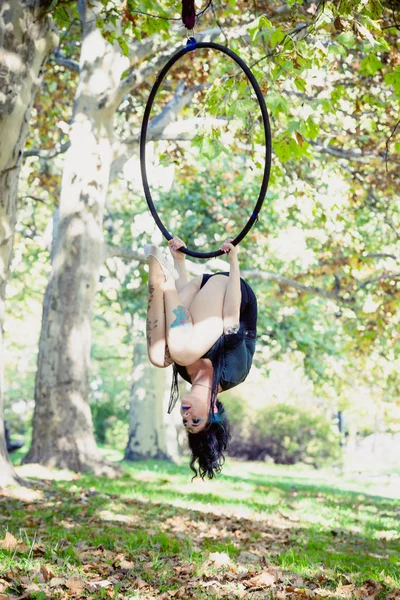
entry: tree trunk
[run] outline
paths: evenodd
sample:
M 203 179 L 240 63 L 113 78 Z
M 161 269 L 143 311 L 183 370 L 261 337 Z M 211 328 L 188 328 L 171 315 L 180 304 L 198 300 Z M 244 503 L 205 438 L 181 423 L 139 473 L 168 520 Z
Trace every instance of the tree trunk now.
M 41 79 L 42 69 L 51 51 L 57 42 L 57 38 L 46 13 L 51 1 L 41 1 L 5 0 L 0 6 L 0 489 L 19 482 L 8 456 L 5 439 L 3 415 L 4 399 L 4 352 L 3 333 L 5 313 L 5 294 L 12 252 L 16 217 L 18 181 L 23 149 L 25 145 L 32 106 L 35 94 Z
M 104 251 L 102 222 L 112 157 L 113 116 L 116 108 L 110 100 L 119 83 L 126 64 L 121 52 L 105 41 L 96 25 L 97 14 L 82 0 L 79 5 L 83 27 L 83 36 L 79 78 L 70 133 L 70 147 L 66 154 L 59 208 L 58 232 L 52 260 L 52 269 L 44 301 L 35 392 L 35 404 L 32 445 L 23 462 L 33 462 L 80 471 L 106 472 L 108 468 L 95 443 L 92 420 L 88 399 L 89 390 L 88 373 L 90 356 L 92 307 Z
M 153 366 L 149 363 L 145 341 L 140 340 L 135 343 L 133 365 L 133 381 L 131 389 L 130 402 L 129 440 L 125 452 L 125 460 L 156 459 L 171 460 L 175 462 L 179 459 L 179 454 L 176 425 L 172 416 L 167 414 L 168 403 L 171 380 L 171 369 L 160 369 Z

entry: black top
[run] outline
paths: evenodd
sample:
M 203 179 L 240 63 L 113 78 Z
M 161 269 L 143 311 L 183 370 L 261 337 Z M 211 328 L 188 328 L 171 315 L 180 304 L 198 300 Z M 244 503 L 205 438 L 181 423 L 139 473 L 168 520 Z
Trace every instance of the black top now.
M 256 342 L 255 335 L 247 330 L 241 325 L 239 332 L 235 334 L 222 334 L 212 347 L 202 358 L 207 358 L 211 360 L 215 371 L 216 365 L 221 361 L 220 372 L 219 384 L 224 392 L 225 391 L 243 382 L 246 378 L 250 370 L 255 349 Z M 186 368 L 175 363 L 178 374 L 190 384 L 191 380 Z
M 240 328 L 237 334 L 222 334 L 210 349 L 201 357 L 210 359 L 213 366 L 213 374 L 212 395 L 215 399 L 220 384 L 223 391 L 230 389 L 241 383 L 246 379 L 251 367 L 256 344 L 257 302 L 255 295 L 251 287 L 245 280 L 241 279 L 241 291 L 242 295 L 240 311 Z M 178 398 L 177 373 L 190 384 L 191 380 L 186 368 L 174 362 L 174 376 L 171 391 L 171 397 L 168 412 L 171 412 Z M 205 274 L 201 284 L 202 288 L 212 275 Z M 225 273 L 217 273 L 229 276 L 229 273 Z

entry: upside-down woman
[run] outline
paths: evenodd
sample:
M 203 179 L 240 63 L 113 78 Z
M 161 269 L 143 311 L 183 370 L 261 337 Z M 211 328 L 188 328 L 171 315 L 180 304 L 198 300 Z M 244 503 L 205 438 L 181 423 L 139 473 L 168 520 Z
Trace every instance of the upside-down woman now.
M 218 394 L 243 382 L 250 371 L 256 340 L 257 302 L 253 291 L 248 283 L 241 278 L 238 260 L 238 249 L 228 239 L 220 248 L 228 255 L 230 268 L 229 273 L 205 274 L 189 281 L 185 264 L 185 254 L 178 251 L 185 244 L 176 236 L 168 242 L 175 268 L 168 264 L 157 245 L 145 245 L 145 252 L 149 259 L 149 293 L 147 319 L 147 339 L 148 355 L 152 365 L 163 368 L 173 364 L 174 374 L 168 413 L 172 412 L 178 397 L 177 373 L 191 384 L 191 390 L 181 401 L 181 413 L 192 455 L 190 466 L 197 477 L 196 462 L 201 476 L 211 478 L 221 471 L 225 451 L 230 437 L 228 420 Z

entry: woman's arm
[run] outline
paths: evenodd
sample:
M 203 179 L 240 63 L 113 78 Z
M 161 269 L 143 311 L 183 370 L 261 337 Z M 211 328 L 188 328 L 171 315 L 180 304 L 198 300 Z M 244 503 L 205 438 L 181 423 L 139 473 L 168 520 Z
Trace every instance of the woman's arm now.
M 179 248 L 185 247 L 184 242 L 177 237 L 175 237 L 168 241 L 169 248 L 174 261 L 174 266 L 178 273 L 178 278 L 175 283 L 178 294 L 189 282 L 187 273 L 185 260 L 186 256 L 183 252 L 179 252 Z
M 230 240 L 228 240 L 220 247 L 226 254 L 227 252 L 230 265 L 230 271 L 227 288 L 226 289 L 223 308 L 223 326 L 225 334 L 238 333 L 240 326 L 241 287 L 240 276 L 240 270 L 238 260 L 238 251 L 237 247 L 233 246 Z

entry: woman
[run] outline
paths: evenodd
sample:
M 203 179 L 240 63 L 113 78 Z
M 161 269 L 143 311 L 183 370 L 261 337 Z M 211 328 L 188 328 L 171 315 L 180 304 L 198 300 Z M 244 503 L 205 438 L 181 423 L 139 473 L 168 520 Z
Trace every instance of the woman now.
M 220 248 L 228 255 L 230 272 L 198 276 L 189 283 L 185 263 L 185 255 L 178 250 L 185 245 L 177 236 L 168 242 L 174 262 L 174 269 L 166 263 L 158 246 L 146 245 L 145 252 L 149 259 L 149 294 L 147 318 L 147 342 L 149 359 L 153 365 L 163 368 L 173 364 L 174 375 L 168 412 L 171 412 L 178 398 L 177 373 L 192 385 L 191 390 L 181 401 L 181 413 L 192 453 L 190 467 L 197 477 L 196 461 L 201 477 L 211 478 L 221 470 L 229 437 L 229 426 L 224 408 L 217 396 L 219 392 L 232 388 L 245 380 L 250 370 L 255 349 L 257 313 L 257 303 L 255 295 L 248 283 L 241 279 L 238 258 L 238 249 L 228 239 Z

